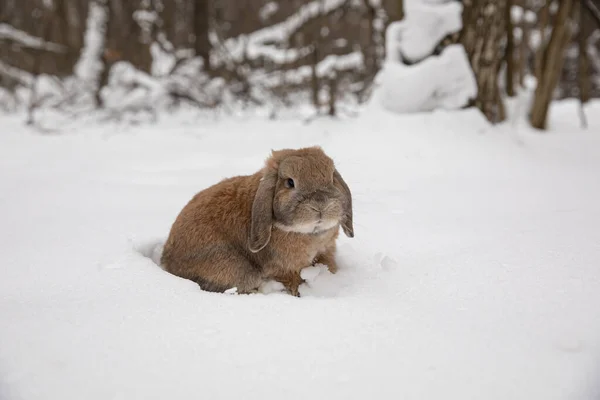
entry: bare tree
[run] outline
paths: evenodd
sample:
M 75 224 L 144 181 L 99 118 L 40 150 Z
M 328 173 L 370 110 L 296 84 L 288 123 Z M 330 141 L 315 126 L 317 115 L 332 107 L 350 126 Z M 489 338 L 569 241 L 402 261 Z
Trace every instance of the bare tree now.
M 463 29 L 461 33 L 460 40 L 469 56 L 470 62 L 477 80 L 478 94 L 474 104 L 480 108 L 489 121 L 496 122 L 504 120 L 505 116 L 505 110 L 498 85 L 498 79 L 500 68 L 504 59 L 505 50 L 502 45 L 502 40 L 506 34 L 507 4 L 506 0 L 464 0 Z
M 564 56 L 564 52 L 571 38 L 572 32 L 571 24 L 574 10 L 573 4 L 573 0 L 562 0 L 559 4 L 550 39 L 547 46 L 541 46 L 539 51 L 543 52 L 540 57 L 542 61 L 540 75 L 536 89 L 530 115 L 530 121 L 532 126 L 538 129 L 546 129 L 548 110 L 555 89 L 563 66 Z

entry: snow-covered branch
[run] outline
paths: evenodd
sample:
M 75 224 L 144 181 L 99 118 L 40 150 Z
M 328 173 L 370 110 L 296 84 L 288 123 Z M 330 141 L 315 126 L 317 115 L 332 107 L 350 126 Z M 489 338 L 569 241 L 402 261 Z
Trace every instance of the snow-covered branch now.
M 33 81 L 34 81 L 34 77 L 29 73 L 19 69 L 11 66 L 7 64 L 0 60 L 0 74 L 9 77 L 23 85 L 23 86 L 30 87 Z
M 585 2 L 584 3 L 598 24 L 600 24 L 600 10 L 596 4 L 594 4 L 594 2 L 590 0 L 585 0 Z
M 259 15 L 262 21 L 266 21 L 267 20 L 274 14 L 279 10 L 279 5 L 276 1 L 272 1 L 267 3 L 259 10 Z
M 338 9 L 346 4 L 348 0 L 316 0 L 302 6 L 292 15 L 282 22 L 261 29 L 249 34 L 227 39 L 223 44 L 227 52 L 237 63 L 247 57 L 251 59 L 257 59 L 263 57 L 279 64 L 291 62 L 308 54 L 306 49 L 288 49 L 281 46 L 287 42 L 293 34 L 309 21 L 321 15 L 329 13 Z
M 358 51 L 343 55 L 329 55 L 316 65 L 316 74 L 318 79 L 333 77 L 338 73 L 349 71 L 356 71 L 362 69 L 364 65 L 364 57 L 362 52 Z M 308 81 L 312 76 L 312 66 L 306 65 L 293 70 L 285 72 L 285 80 L 287 84 L 298 85 Z M 260 76 L 253 77 L 253 82 L 259 82 L 268 87 L 272 87 L 281 83 L 281 78 L 279 73 L 272 73 L 268 77 Z
M 31 35 L 26 32 L 19 30 L 8 24 L 4 23 L 0 23 L 0 41 L 4 40 L 12 42 L 24 47 L 33 49 L 49 51 L 49 52 L 62 53 L 66 51 L 66 47 L 55 43 L 45 41 L 41 38 Z

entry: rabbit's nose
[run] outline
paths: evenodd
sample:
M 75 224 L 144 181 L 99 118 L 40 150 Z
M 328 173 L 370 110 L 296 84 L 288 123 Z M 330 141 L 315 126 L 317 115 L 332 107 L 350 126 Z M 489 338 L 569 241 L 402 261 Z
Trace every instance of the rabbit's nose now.
M 316 191 L 313 196 L 313 200 L 321 206 L 321 209 L 323 205 L 324 206 L 327 201 L 327 197 L 325 193 L 321 191 Z
M 316 212 L 319 212 L 317 213 L 322 214 L 322 208 L 318 206 L 310 205 L 309 208 Z
M 308 207 L 314 211 L 319 214 L 319 219 L 322 219 L 323 215 L 323 208 L 321 206 L 317 206 L 311 205 Z

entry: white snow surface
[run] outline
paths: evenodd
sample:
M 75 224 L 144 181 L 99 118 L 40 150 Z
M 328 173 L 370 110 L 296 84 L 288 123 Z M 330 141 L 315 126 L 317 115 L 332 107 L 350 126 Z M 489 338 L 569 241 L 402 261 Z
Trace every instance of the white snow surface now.
M 22 116 L 1 116 L 0 153 L 0 243 L 2 254 L 0 285 L 0 396 L 1 400 L 128 399 L 502 399 L 591 399 L 600 397 L 600 147 L 600 103 L 588 105 L 589 131 L 578 130 L 576 102 L 565 102 L 552 108 L 549 134 L 534 133 L 522 123 L 490 127 L 476 110 L 407 115 L 383 112 L 374 104 L 355 119 L 316 119 L 310 123 L 243 116 L 227 119 L 181 114 L 161 117 L 155 125 L 62 124 L 58 135 L 25 129 Z M 264 293 L 251 295 L 206 293 L 192 282 L 170 275 L 155 264 L 174 217 L 196 192 L 228 176 L 258 170 L 271 149 L 318 144 L 330 154 L 354 193 L 355 238 L 340 237 L 337 275 L 318 265 L 302 272 L 307 280 L 298 299 L 282 292 L 276 283 L 265 284 Z

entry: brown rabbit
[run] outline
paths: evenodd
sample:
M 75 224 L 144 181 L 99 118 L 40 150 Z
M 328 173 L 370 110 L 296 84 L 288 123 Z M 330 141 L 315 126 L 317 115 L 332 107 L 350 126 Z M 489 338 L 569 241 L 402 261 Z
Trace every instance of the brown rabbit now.
M 319 146 L 294 150 L 286 149 L 272 152 L 262 169 L 252 175 L 228 178 L 196 194 L 180 213 L 173 225 L 163 251 L 161 262 L 169 273 L 197 282 L 204 291 L 221 292 L 236 286 L 238 294 L 255 292 L 263 282 L 271 279 L 281 282 L 291 294 L 298 296 L 298 288 L 301 283 L 300 270 L 318 262 L 327 265 L 333 274 L 338 270 L 334 257 L 340 224 L 348 237 L 354 237 L 351 192 L 331 160 Z

